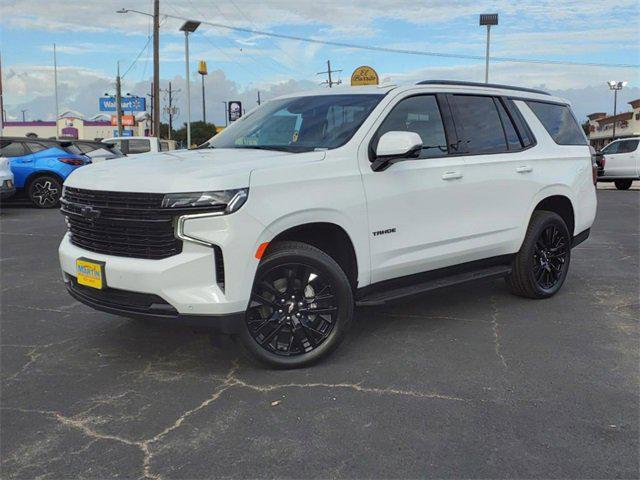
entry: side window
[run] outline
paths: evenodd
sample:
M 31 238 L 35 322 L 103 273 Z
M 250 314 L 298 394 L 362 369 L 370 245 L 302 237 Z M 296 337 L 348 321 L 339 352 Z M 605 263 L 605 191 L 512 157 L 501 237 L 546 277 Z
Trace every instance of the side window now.
M 619 152 L 617 153 L 630 153 L 635 152 L 638 146 L 639 142 L 639 140 L 626 140 L 618 143 L 620 143 Z
M 28 142 L 27 145 L 28 149 L 33 153 L 36 153 L 45 149 L 48 148 L 41 144 L 33 142 Z
M 583 131 L 575 119 L 568 105 L 555 104 L 536 101 L 525 101 L 556 143 L 560 145 L 587 145 L 587 141 Z
M 380 137 L 385 133 L 392 131 L 404 131 L 415 132 L 422 138 L 423 148 L 419 158 L 425 158 L 441 156 L 448 152 L 444 127 L 437 101 L 434 95 L 421 95 L 407 98 L 399 102 L 388 115 L 380 126 L 375 136 L 372 146 L 375 148 Z
M 510 117 L 499 99 L 494 99 L 503 125 L 506 138 L 509 150 L 520 150 L 522 146 L 520 139 L 512 121 Z
M 167 151 L 169 150 L 169 146 L 168 142 L 164 141 L 160 141 L 160 151 Z
M 608 145 L 600 151 L 604 154 L 615 154 L 619 153 L 619 149 L 621 142 L 613 142 Z
M 129 152 L 129 146 L 128 142 L 130 141 L 126 140 L 118 139 L 115 143 L 120 148 L 123 153 L 128 154 Z
M 150 141 L 145 139 L 129 139 L 128 142 L 128 152 L 132 154 L 145 153 L 150 151 Z
M 454 117 L 459 137 L 462 141 L 463 150 L 470 154 L 502 153 L 508 151 L 507 143 L 502 123 L 493 98 L 488 96 L 456 95 L 451 95 L 451 101 L 454 112 Z
M 15 142 L 6 140 L 3 140 L 0 144 L 0 157 L 10 158 L 22 156 L 27 154 L 23 144 L 19 142 Z

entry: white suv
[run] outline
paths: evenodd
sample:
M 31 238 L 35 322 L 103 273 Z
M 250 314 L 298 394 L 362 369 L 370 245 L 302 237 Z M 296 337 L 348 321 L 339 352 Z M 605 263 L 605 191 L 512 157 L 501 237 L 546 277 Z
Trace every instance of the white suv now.
M 610 143 L 602 149 L 601 169 L 598 173 L 598 182 L 614 182 L 617 189 L 622 190 L 627 190 L 631 187 L 633 180 L 640 180 L 640 150 L 639 152 L 640 137 L 629 137 L 631 138 L 620 139 Z
M 77 170 L 66 181 L 61 207 L 70 228 L 58 249 L 64 277 L 71 296 L 95 308 L 120 315 L 203 325 L 221 333 L 234 334 L 254 357 L 275 367 L 297 367 L 321 358 L 339 344 L 352 321 L 355 305 L 377 305 L 438 287 L 485 277 L 504 277 L 513 293 L 530 298 L 546 298 L 558 292 L 567 275 L 572 247 L 587 238 L 596 212 L 595 174 L 589 146 L 566 101 L 538 91 L 498 85 L 429 81 L 410 86 L 348 87 L 280 97 L 255 109 L 208 142 L 209 148 L 144 156 L 139 161 L 115 160 Z

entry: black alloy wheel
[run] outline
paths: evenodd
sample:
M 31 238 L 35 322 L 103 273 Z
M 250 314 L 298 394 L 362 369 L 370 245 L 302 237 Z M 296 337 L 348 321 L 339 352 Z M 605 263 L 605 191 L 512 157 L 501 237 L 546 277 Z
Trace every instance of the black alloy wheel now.
M 557 225 L 553 224 L 543 230 L 537 239 L 533 256 L 533 267 L 535 280 L 541 289 L 546 290 L 552 290 L 562 278 L 566 264 L 567 254 L 569 249 L 568 240 L 562 233 Z
M 284 264 L 276 267 L 265 273 L 255 287 L 251 298 L 247 320 L 249 332 L 257 343 L 271 353 L 287 356 L 298 355 L 310 352 L 324 342 L 333 329 L 338 313 L 338 308 L 331 284 L 327 282 L 326 278 L 311 266 L 302 264 Z
M 351 287 L 343 271 L 331 257 L 314 247 L 298 242 L 284 242 L 275 246 L 258 267 L 250 300 L 246 313 L 246 329 L 240 335 L 241 342 L 253 357 L 272 366 L 293 368 L 305 365 L 325 355 L 340 342 L 353 317 L 353 300 Z
M 41 176 L 30 182 L 28 189 L 28 195 L 33 205 L 39 208 L 53 208 L 58 206 L 62 191 L 62 185 L 59 179 L 52 176 Z
M 551 297 L 560 290 L 567 276 L 570 262 L 572 237 L 563 218 L 553 212 L 540 210 L 533 213 L 522 245 L 512 263 L 512 270 L 506 277 L 507 284 L 513 294 L 534 299 L 539 299 Z

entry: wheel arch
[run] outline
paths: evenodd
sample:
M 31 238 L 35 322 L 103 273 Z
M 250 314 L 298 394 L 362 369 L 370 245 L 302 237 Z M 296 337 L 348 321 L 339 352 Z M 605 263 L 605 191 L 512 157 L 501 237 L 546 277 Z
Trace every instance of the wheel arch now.
M 49 170 L 39 170 L 29 174 L 25 179 L 24 184 L 24 189 L 28 189 L 31 182 L 40 177 L 46 176 L 50 176 L 54 177 L 59 180 L 62 186 L 64 182 L 64 178 L 56 172 Z
M 352 239 L 345 228 L 337 223 L 330 221 L 311 221 L 290 226 L 280 231 L 270 242 L 264 254 L 268 254 L 273 245 L 280 241 L 298 241 L 312 245 L 332 257 L 343 269 L 354 290 L 358 287 L 359 264 L 354 243 Z
M 560 194 L 553 194 L 555 195 L 550 195 L 538 201 L 532 212 L 543 210 L 552 212 L 558 214 L 564 221 L 572 237 L 575 233 L 575 212 L 572 201 L 568 196 Z

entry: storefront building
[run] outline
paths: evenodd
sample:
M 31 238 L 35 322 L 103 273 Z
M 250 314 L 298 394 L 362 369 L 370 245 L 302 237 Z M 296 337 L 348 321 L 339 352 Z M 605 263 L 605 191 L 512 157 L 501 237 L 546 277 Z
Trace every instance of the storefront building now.
M 614 116 L 608 116 L 603 112 L 598 112 L 588 115 L 589 129 L 589 140 L 591 145 L 596 149 L 600 149 L 613 140 L 613 127 L 615 122 L 615 138 L 623 138 L 640 136 L 640 98 L 629 102 L 632 110 L 627 112 L 619 113 Z

